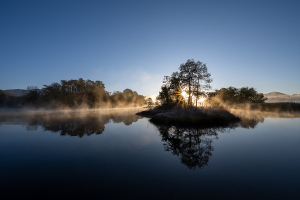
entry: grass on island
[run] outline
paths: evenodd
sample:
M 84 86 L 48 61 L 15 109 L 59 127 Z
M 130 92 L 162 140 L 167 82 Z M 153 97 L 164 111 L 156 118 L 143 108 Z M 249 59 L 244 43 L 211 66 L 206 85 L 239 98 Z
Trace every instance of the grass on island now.
M 233 123 L 240 121 L 240 118 L 232 114 L 226 109 L 220 106 L 216 107 L 187 107 L 183 108 L 179 106 L 177 106 L 170 109 L 165 110 L 161 108 L 149 109 L 151 110 L 141 112 L 136 114 L 145 117 L 151 117 L 150 122 L 157 124 L 168 124 L 186 126 L 208 127 L 221 126 L 226 126 Z

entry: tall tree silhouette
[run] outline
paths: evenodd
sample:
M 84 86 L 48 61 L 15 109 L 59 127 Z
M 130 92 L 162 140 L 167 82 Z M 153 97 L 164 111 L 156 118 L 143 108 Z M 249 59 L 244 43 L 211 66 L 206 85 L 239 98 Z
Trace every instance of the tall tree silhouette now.
M 180 104 L 185 103 L 185 95 L 182 95 L 184 91 L 188 96 L 187 105 L 193 105 L 192 97 L 194 96 L 195 100 L 195 104 L 197 107 L 197 102 L 201 95 L 205 95 L 208 89 L 210 89 L 210 84 L 212 81 L 210 72 L 208 73 L 206 64 L 199 61 L 195 62 L 193 59 L 189 59 L 186 63 L 180 65 L 179 72 L 175 72 L 170 76 L 165 76 L 161 90 L 157 98 L 161 103 L 161 104 L 170 106 L 173 103 Z
M 199 61 L 195 62 L 193 59 L 189 59 L 185 64 L 181 64 L 179 68 L 179 74 L 180 80 L 183 86 L 184 88 L 185 86 L 185 91 L 188 95 L 188 105 L 192 105 L 192 95 L 195 95 L 196 99 L 196 104 L 197 106 L 197 102 L 200 95 L 204 94 L 205 90 L 209 89 L 210 88 L 210 84 L 212 80 L 210 77 L 211 75 L 212 74 L 208 73 L 206 64 L 203 63 Z

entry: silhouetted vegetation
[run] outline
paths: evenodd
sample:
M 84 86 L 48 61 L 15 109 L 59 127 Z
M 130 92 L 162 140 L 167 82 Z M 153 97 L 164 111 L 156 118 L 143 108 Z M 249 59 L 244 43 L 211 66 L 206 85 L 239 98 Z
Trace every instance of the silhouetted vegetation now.
M 239 89 L 234 87 L 230 87 L 226 88 L 222 88 L 219 90 L 215 90 L 215 92 L 211 92 L 207 94 L 206 104 L 207 103 L 211 105 L 221 105 L 225 104 L 229 105 L 245 103 L 264 103 L 267 99 L 262 93 L 258 93 L 254 88 L 243 87 Z
M 155 104 L 152 99 L 151 97 L 148 97 L 146 100 L 147 107 L 151 109 L 155 106 Z
M 219 90 L 215 90 L 215 92 L 211 92 L 207 94 L 207 97 L 205 103 L 209 105 L 221 105 L 228 106 L 231 108 L 235 109 L 254 110 L 274 112 L 287 112 L 300 111 L 300 104 L 292 102 L 290 103 L 286 102 L 270 103 L 264 103 L 268 99 L 262 93 L 258 93 L 254 88 L 243 87 L 239 89 L 234 87 L 229 87 L 227 88 L 222 88 Z
M 189 59 L 185 64 L 181 64 L 179 68 L 179 72 L 174 72 L 170 77 L 165 75 L 161 90 L 156 100 L 159 101 L 159 105 L 148 111 L 144 111 L 137 114 L 144 116 L 152 117 L 150 121 L 159 124 L 179 124 L 183 126 L 211 127 L 214 126 L 227 125 L 230 123 L 240 120 L 223 107 L 198 107 L 198 101 L 203 99 L 206 95 L 207 90 L 211 88 L 210 84 L 212 81 L 210 72 L 208 73 L 206 64 L 199 61 L 195 62 L 193 59 Z
M 111 104 L 112 107 L 119 107 L 136 106 L 143 106 L 146 104 L 145 99 L 146 98 L 142 95 L 140 95 L 135 91 L 130 90 L 132 89 L 126 89 L 122 92 L 118 92 L 120 91 L 115 92 L 111 95 L 109 96 L 108 101 L 109 99 L 108 104 Z
M 32 86 L 27 87 L 27 94 L 20 97 L 13 97 L 9 99 L 2 91 L 0 98 L 0 106 L 3 107 L 22 107 L 22 106 L 38 108 L 38 107 L 51 108 L 68 108 L 85 107 L 89 108 L 110 107 L 120 107 L 137 106 L 141 106 L 145 105 L 145 97 L 130 89 L 126 89 L 122 92 L 117 91 L 111 94 L 105 90 L 105 86 L 102 81 L 98 81 L 84 80 L 81 78 L 77 80 L 68 80 L 70 81 L 63 80 L 59 83 L 53 83 L 50 85 L 45 85 L 42 89 Z M 16 99 L 18 99 L 19 104 L 15 103 Z
M 178 105 L 186 105 L 190 106 L 195 105 L 197 108 L 197 103 L 200 97 L 201 96 L 205 96 L 205 92 L 210 88 L 210 84 L 212 81 L 210 72 L 208 73 L 206 64 L 199 61 L 195 62 L 193 59 L 189 59 L 185 64 L 181 64 L 179 68 L 179 72 L 175 72 L 170 76 L 165 76 L 161 90 L 157 98 L 161 105 L 168 108 Z M 187 101 L 185 97 L 187 94 Z

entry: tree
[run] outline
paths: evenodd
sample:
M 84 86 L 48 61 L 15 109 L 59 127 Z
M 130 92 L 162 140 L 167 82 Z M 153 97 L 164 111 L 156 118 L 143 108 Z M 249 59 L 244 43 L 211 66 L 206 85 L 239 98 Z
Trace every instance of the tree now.
M 27 90 L 29 90 L 27 94 L 25 95 L 24 96 L 25 102 L 27 102 L 32 105 L 36 105 L 35 106 L 39 104 L 40 94 L 41 94 L 39 89 L 37 88 L 39 87 L 33 86 L 29 86 L 28 85 Z
M 197 108 L 197 103 L 200 96 L 202 96 L 206 94 L 207 90 L 211 89 L 210 82 L 211 84 L 212 80 L 210 77 L 211 75 L 212 74 L 208 73 L 206 64 L 203 63 L 198 61 L 197 63 L 198 67 L 198 70 L 196 74 L 196 80 L 193 92 L 193 94 L 196 98 L 196 106 Z
M 177 103 L 175 104 L 180 104 L 184 102 L 184 98 L 182 95 L 182 85 L 180 81 L 179 73 L 178 72 L 174 72 L 171 76 L 164 76 L 163 85 L 161 86 L 161 90 L 159 93 L 159 94 L 156 99 L 157 100 L 163 105 L 169 107 L 173 105 L 171 104 Z
M 188 94 L 188 99 L 187 101 L 188 105 L 193 105 L 192 98 L 194 95 L 196 103 L 196 107 L 198 99 L 201 95 L 205 95 L 207 90 L 210 89 L 210 84 L 212 81 L 210 72 L 208 73 L 206 64 L 199 61 L 195 62 L 193 59 L 189 59 L 185 64 L 181 64 L 179 68 L 179 72 L 175 72 L 170 76 L 165 76 L 161 90 L 157 99 L 160 100 L 163 105 L 171 105 L 172 103 L 181 104 L 185 104 L 185 98 L 182 93 L 185 92 Z
M 203 63 L 199 61 L 195 62 L 193 59 L 189 59 L 185 64 L 181 64 L 179 68 L 180 72 L 179 71 L 179 76 L 180 80 L 188 95 L 188 105 L 192 105 L 192 96 L 193 94 L 196 98 L 196 106 L 200 95 L 203 95 L 206 90 L 210 89 L 210 84 L 212 81 L 211 77 L 210 79 L 211 74 L 209 73 L 208 73 L 206 64 Z
M 149 107 L 151 110 L 154 106 L 154 103 L 151 97 L 149 97 L 146 99 L 147 107 Z
M 222 88 L 219 90 L 215 90 L 215 92 L 213 92 L 209 93 L 207 100 L 212 104 L 219 103 L 232 105 L 230 104 L 247 103 L 264 103 L 267 99 L 262 93 L 258 93 L 254 88 L 243 87 L 239 89 L 234 87 L 229 87 L 227 88 Z
M 239 91 L 239 103 L 264 103 L 267 99 L 262 93 L 258 93 L 253 87 L 250 88 L 246 87 L 242 87 Z
M 169 106 L 173 103 L 170 95 L 169 88 L 168 86 L 164 85 L 162 86 L 161 87 L 161 91 L 160 91 L 158 96 L 156 98 L 159 102 L 160 100 L 161 105 L 165 106 Z

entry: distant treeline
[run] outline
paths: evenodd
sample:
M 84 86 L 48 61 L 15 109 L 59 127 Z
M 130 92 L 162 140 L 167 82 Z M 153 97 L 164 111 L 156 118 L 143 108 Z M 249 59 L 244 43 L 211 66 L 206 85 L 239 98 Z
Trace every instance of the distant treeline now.
M 82 107 L 94 108 L 103 107 L 120 107 L 137 106 L 141 106 L 145 105 L 145 97 L 130 89 L 126 89 L 122 92 L 117 91 L 111 94 L 105 90 L 105 86 L 102 81 L 98 81 L 84 80 L 80 78 L 77 80 L 63 80 L 59 83 L 55 82 L 50 85 L 45 85 L 42 89 L 32 86 L 27 87 L 28 93 L 22 96 L 18 97 L 8 94 L 0 90 L 0 107 L 33 107 L 37 108 L 41 107 L 52 108 L 59 108 L 63 107 L 67 108 Z
M 264 103 L 267 99 L 262 93 L 258 93 L 254 88 L 244 87 L 240 88 L 240 89 L 233 87 L 230 87 L 226 88 L 221 88 L 220 90 L 216 90 L 212 92 L 207 93 L 207 95 L 206 102 L 211 105 L 221 105 L 225 104 L 227 105 L 249 103 Z
M 267 99 L 262 93 L 258 93 L 254 88 L 244 87 L 239 89 L 234 87 L 229 87 L 227 88 L 222 88 L 213 92 L 208 93 L 205 103 L 208 105 L 220 105 L 229 106 L 230 108 L 239 109 L 255 110 L 264 111 L 269 111 L 274 112 L 272 111 L 281 112 L 286 111 L 290 112 L 295 111 L 300 111 L 300 103 L 291 102 L 265 103 Z

